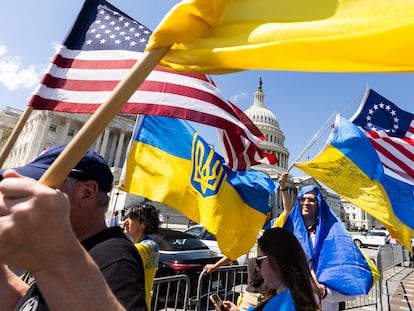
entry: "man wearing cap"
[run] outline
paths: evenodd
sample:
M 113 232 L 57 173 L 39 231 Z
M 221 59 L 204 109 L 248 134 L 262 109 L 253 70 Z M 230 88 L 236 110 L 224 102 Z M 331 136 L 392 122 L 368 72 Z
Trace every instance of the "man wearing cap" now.
M 63 254 L 66 250 L 66 242 L 61 240 L 61 244 L 57 243 L 61 230 L 58 220 L 66 221 L 60 213 L 60 205 L 64 206 L 64 200 L 56 200 L 59 190 L 67 195 L 70 205 L 69 214 L 70 224 L 74 234 L 95 262 L 116 298 L 128 310 L 146 310 L 144 286 L 143 262 L 131 241 L 125 236 L 120 227 L 107 228 L 105 221 L 105 213 L 109 203 L 108 193 L 112 189 L 113 176 L 105 160 L 94 151 L 88 151 L 59 187 L 58 191 L 47 193 L 53 199 L 41 201 L 45 186 L 19 178 L 15 173 L 0 171 L 5 178 L 0 184 L 0 249 L 3 245 L 4 252 L 0 251 L 0 261 L 21 268 L 29 270 L 33 275 L 36 283 L 26 288 L 4 265 L 0 266 L 0 301 L 11 307 L 15 301 L 14 310 L 48 310 L 55 306 L 56 300 L 50 287 L 54 280 L 45 283 L 44 274 L 39 272 L 53 268 L 34 265 L 41 258 L 46 258 L 39 249 L 43 248 L 60 259 L 59 251 L 50 246 L 57 244 Z M 18 173 L 38 180 L 64 149 L 65 145 L 49 147 L 29 164 L 13 169 Z M 68 282 L 68 293 L 81 292 L 78 287 Z M 79 267 L 67 259 L 71 263 L 65 268 L 76 273 Z M 64 299 L 56 308 L 63 309 L 70 303 Z M 46 218 L 41 223 L 34 221 L 39 214 Z M 20 190 L 15 183 L 28 184 L 27 188 Z M 106 284 L 100 284 L 98 279 L 96 288 L 105 290 Z M 32 206 L 30 213 L 23 209 L 19 210 L 21 206 Z M 88 275 L 93 268 L 84 270 L 81 276 Z M 97 280 L 91 278 L 91 284 L 79 284 L 87 288 Z M 89 292 L 93 302 L 95 288 Z M 19 258 L 18 254 L 26 254 L 29 258 Z M 7 216 L 11 216 L 11 227 L 7 221 Z M 50 206 L 52 202 L 58 202 L 59 206 Z M 21 244 L 21 235 L 27 240 Z M 17 245 L 7 252 L 11 245 Z M 76 309 L 86 309 L 79 305 Z M 31 232 L 24 235 L 25 230 Z M 102 296 L 102 302 L 107 301 Z M 2 228 L 11 229 L 1 231 Z M 58 291 L 55 295 L 62 294 Z M 8 239 L 12 242 L 7 244 Z

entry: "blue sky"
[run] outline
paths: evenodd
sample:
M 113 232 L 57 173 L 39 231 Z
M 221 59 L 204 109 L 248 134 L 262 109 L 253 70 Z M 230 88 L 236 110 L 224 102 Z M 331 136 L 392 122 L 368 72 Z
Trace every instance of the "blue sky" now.
M 253 94 L 257 89 L 259 78 L 263 79 L 263 90 L 265 94 L 265 104 L 278 118 L 280 127 L 286 137 L 285 146 L 290 150 L 290 165 L 327 120 L 336 112 L 342 112 L 345 117 L 351 117 L 360 103 L 367 85 L 405 110 L 414 112 L 413 98 L 414 78 L 412 73 L 398 74 L 373 74 L 315 73 L 272 71 L 246 71 L 235 73 L 211 76 L 226 97 L 230 99 L 242 109 L 246 109 L 253 103 Z M 0 27 L 2 31 L 0 37 L 0 109 L 9 106 L 24 109 L 33 90 L 39 82 L 43 71 L 47 68 L 56 46 L 61 43 L 76 17 L 83 3 L 83 0 L 44 0 L 40 1 L 24 0 L 2 2 L 0 13 Z M 110 2 L 151 29 L 155 28 L 162 18 L 177 1 L 167 0 L 114 0 Z M 302 159 L 311 158 L 319 152 L 328 136 L 324 134 Z M 215 132 L 208 128 L 196 126 L 208 141 L 215 144 Z M 292 173 L 297 176 L 305 174 L 293 169 Z

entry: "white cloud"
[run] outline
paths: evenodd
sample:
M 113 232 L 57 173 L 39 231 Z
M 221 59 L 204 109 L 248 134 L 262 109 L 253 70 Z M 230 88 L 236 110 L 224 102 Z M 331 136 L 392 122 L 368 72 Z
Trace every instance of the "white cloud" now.
M 0 57 L 6 54 L 7 52 L 7 47 L 3 45 L 0 45 Z
M 6 87 L 9 91 L 14 91 L 20 88 L 25 88 L 30 89 L 34 87 L 40 80 L 41 70 L 37 69 L 34 65 L 26 66 L 28 67 L 23 68 L 22 62 L 20 58 L 15 56 L 7 56 L 7 47 L 3 45 L 0 45 L 0 84 Z
M 240 104 L 245 99 L 250 96 L 248 92 L 242 92 L 242 93 L 234 95 L 230 97 L 230 101 L 235 104 Z

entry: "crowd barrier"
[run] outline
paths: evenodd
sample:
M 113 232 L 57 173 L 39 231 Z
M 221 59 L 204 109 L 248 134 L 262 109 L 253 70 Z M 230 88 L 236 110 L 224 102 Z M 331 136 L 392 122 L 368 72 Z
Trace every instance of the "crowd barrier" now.
M 379 302 L 380 306 L 379 310 L 384 311 L 391 310 L 391 302 L 390 300 L 392 296 L 392 283 L 401 281 L 396 281 L 398 275 L 406 269 L 410 264 L 409 251 L 400 244 L 389 244 L 379 248 L 377 256 L 379 262 L 378 266 L 381 272 L 380 285 L 380 295 Z
M 181 310 L 186 311 L 188 306 L 187 302 L 189 301 L 190 285 L 190 280 L 188 276 L 183 274 L 179 275 L 155 278 L 153 286 L 152 295 L 152 310 Z
M 190 307 L 194 306 L 194 309 L 198 311 L 210 310 L 214 310 L 214 306 L 210 303 L 209 297 L 211 294 L 216 293 L 224 300 L 229 300 L 236 303 L 238 298 L 243 291 L 244 287 L 247 286 L 247 265 L 234 265 L 230 266 L 224 266 L 217 269 L 217 274 L 207 274 L 205 269 L 200 275 L 198 280 L 197 293 L 194 299 L 190 299 Z M 206 278 L 209 282 L 204 282 Z
M 389 297 L 391 296 L 388 290 L 388 282 L 402 269 L 409 259 L 407 250 L 399 244 L 389 244 L 379 247 L 374 260 L 380 273 L 380 280 L 376 283 L 368 294 L 364 296 L 359 296 L 352 300 L 345 302 L 344 310 L 377 310 L 379 311 L 390 310 L 390 306 Z
M 153 310 L 192 310 L 201 311 L 214 310 L 214 306 L 211 303 L 208 298 L 212 293 L 217 293 L 224 300 L 229 300 L 236 303 L 239 297 L 247 285 L 247 265 L 232 265 L 218 268 L 216 274 L 208 274 L 204 270 L 200 275 L 198 281 L 196 295 L 191 297 L 189 295 L 190 281 L 186 275 L 179 275 L 171 277 L 157 278 L 154 281 L 153 298 Z M 400 271 L 408 261 L 408 251 L 398 244 L 396 245 L 387 245 L 379 247 L 376 256 L 374 260 L 381 274 L 381 278 L 373 287 L 367 295 L 355 297 L 354 299 L 345 302 L 342 306 L 342 310 L 377 310 L 382 311 L 389 310 L 389 300 L 387 309 L 383 304 L 387 304 L 387 299 L 390 295 L 387 291 L 387 282 L 392 279 L 394 275 Z M 162 287 L 162 293 L 159 292 Z
M 186 275 L 180 275 L 168 277 L 155 278 L 152 295 L 152 311 L 161 310 L 195 310 L 199 311 L 214 310 L 214 306 L 210 302 L 209 297 L 212 293 L 216 293 L 224 300 L 229 300 L 236 303 L 239 296 L 247 284 L 247 265 L 232 265 L 218 268 L 216 273 L 212 274 L 207 274 L 205 270 L 201 272 L 197 281 L 197 287 L 196 294 L 191 297 L 190 292 L 191 285 L 190 280 Z

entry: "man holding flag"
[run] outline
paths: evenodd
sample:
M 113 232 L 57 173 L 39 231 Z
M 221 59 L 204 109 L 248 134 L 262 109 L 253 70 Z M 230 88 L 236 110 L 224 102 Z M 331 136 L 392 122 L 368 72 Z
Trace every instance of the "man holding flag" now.
M 352 238 L 343 226 L 340 220 L 332 211 L 324 199 L 319 189 L 315 186 L 306 186 L 301 189 L 296 200 L 293 205 L 286 188 L 286 182 L 288 174 L 284 172 L 279 179 L 280 187 L 284 207 L 284 211 L 275 223 L 275 226 L 283 226 L 293 232 L 301 244 L 313 270 L 315 280 L 320 290 L 322 301 L 322 311 L 339 311 L 339 302 L 353 299 L 354 296 L 367 294 L 379 276 L 376 266 L 368 259 L 364 255 L 354 243 Z
M 100 310 L 104 304 L 108 311 L 120 303 L 127 310 L 147 311 L 145 299 L 143 262 L 135 247 L 119 227 L 106 228 L 105 215 L 109 202 L 108 194 L 112 189 L 113 175 L 106 161 L 93 150 L 89 150 L 68 175 L 57 190 L 48 189 L 34 181 L 40 179 L 67 145 L 51 146 L 30 163 L 13 169 L 0 171 L 5 178 L 0 182 L 0 263 L 7 264 L 31 273 L 35 281 L 31 286 L 25 283 L 4 266 L 0 265 L 0 310 L 94 310 L 97 306 Z M 102 295 L 101 302 L 98 295 Z

